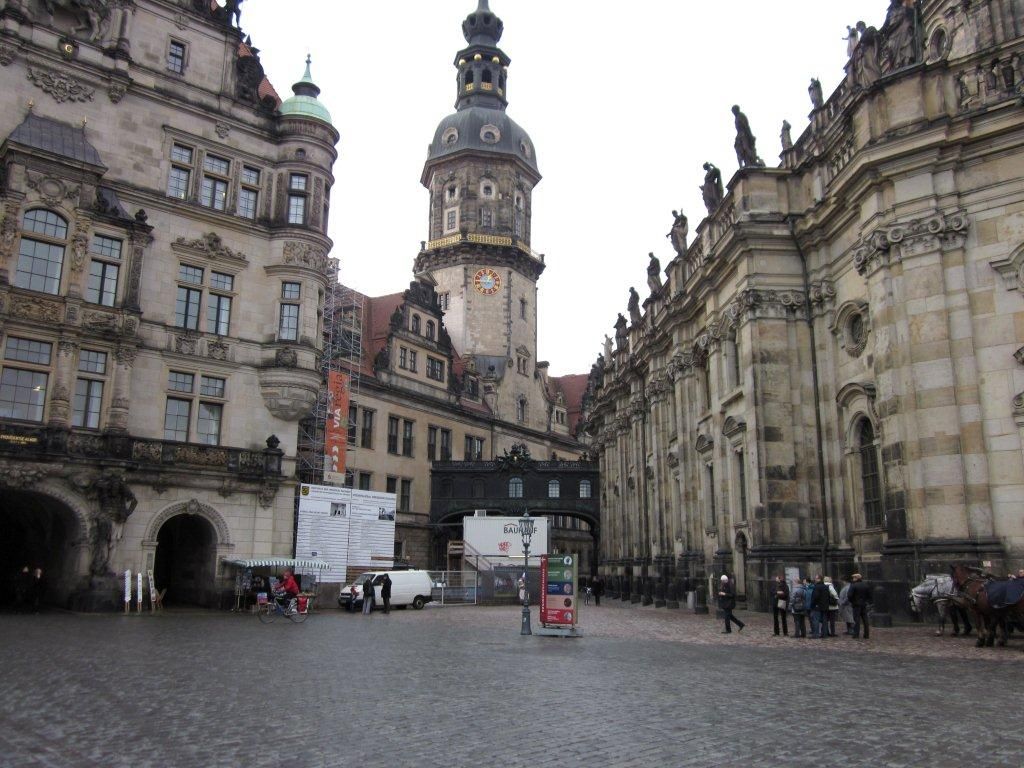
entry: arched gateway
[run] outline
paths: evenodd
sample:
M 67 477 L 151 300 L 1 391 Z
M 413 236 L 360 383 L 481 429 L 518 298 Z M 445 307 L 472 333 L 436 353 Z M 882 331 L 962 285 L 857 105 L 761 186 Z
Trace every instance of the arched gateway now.
M 164 601 L 168 605 L 195 605 L 212 607 L 217 605 L 223 585 L 220 580 L 219 567 L 220 559 L 232 550 L 228 528 L 222 516 L 212 507 L 193 499 L 187 502 L 177 503 L 158 513 L 149 525 L 143 547 L 148 550 L 147 563 L 151 563 L 157 588 L 166 591 Z

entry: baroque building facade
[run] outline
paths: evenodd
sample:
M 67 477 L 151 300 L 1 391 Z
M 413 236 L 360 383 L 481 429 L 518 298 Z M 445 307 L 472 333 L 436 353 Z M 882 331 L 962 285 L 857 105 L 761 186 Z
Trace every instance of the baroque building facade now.
M 861 23 L 850 45 L 846 78 L 828 98 L 812 80 L 809 125 L 794 142 L 785 123 L 780 166 L 763 167 L 737 114 L 739 170 L 723 191 L 716 167 L 708 164 L 704 190 L 708 212 L 689 243 L 686 218 L 678 214 L 671 234 L 676 255 L 664 271 L 652 260 L 647 300 L 634 302 L 590 374 L 583 427 L 601 464 L 602 571 L 617 596 L 669 600 L 711 577 L 729 573 L 751 606 L 767 608 L 770 581 L 786 567 L 847 577 L 855 569 L 890 593 L 889 610 L 900 610 L 907 585 L 960 559 L 982 564 L 997 573 L 1024 565 L 1024 87 L 1024 16 L 1015 0 L 893 0 L 879 29 Z
M 7 106 L 0 118 L 3 220 L 0 238 L 0 558 L 5 574 L 23 566 L 43 568 L 50 602 L 81 607 L 106 607 L 120 600 L 116 572 L 153 570 L 168 600 L 213 604 L 228 585 L 225 558 L 292 554 L 297 422 L 312 406 L 319 389 L 323 299 L 334 274 L 326 230 L 338 136 L 307 72 L 284 102 L 264 75 L 257 51 L 233 24 L 232 15 L 209 0 L 135 0 L 106 4 L 5 0 L 0 3 L 0 76 Z
M 535 458 L 564 465 L 568 473 L 593 464 L 579 461 L 582 447 L 574 435 L 586 375 L 553 377 L 537 354 L 537 283 L 545 267 L 544 256 L 531 248 L 532 189 L 541 180 L 532 139 L 506 114 L 509 58 L 498 46 L 504 25 L 483 0 L 461 25 L 467 46 L 456 54 L 456 111 L 439 122 L 420 179 L 429 194 L 429 237 L 414 260 L 414 278 L 405 292 L 372 298 L 341 287 L 334 333 L 336 338 L 358 338 L 356 361 L 346 366 L 356 374 L 349 417 L 348 483 L 364 489 L 397 493 L 396 556 L 420 567 L 446 567 L 448 542 L 461 540 L 461 518 L 494 497 L 489 483 L 470 484 L 462 504 L 433 503 L 446 513 L 431 517 L 431 470 L 453 471 L 464 462 L 490 462 L 520 444 Z M 591 551 L 596 533 L 578 503 L 580 484 L 567 482 L 544 506 L 553 523 L 553 542 L 564 551 Z M 524 503 L 507 495 L 491 510 L 519 508 Z

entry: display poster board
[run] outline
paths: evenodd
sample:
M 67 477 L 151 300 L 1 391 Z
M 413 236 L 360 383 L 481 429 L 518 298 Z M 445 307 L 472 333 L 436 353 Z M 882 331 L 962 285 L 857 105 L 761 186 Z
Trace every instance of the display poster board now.
M 785 567 L 785 579 L 788 585 L 792 587 L 793 583 L 799 580 L 800 572 L 798 567 Z
M 467 560 L 476 555 L 485 557 L 494 565 L 523 564 L 523 549 L 519 518 L 515 517 L 495 517 L 473 516 L 463 518 L 463 538 Z M 531 561 L 535 554 L 543 554 L 548 552 L 549 537 L 548 518 L 539 516 L 531 519 L 535 522 L 535 530 L 530 544 Z
M 147 570 L 148 586 L 149 586 L 150 604 L 151 612 L 155 612 L 158 604 L 158 595 L 156 590 L 154 574 L 153 570 Z
M 571 554 L 541 555 L 541 596 L 540 617 L 541 623 L 544 627 L 573 628 L 578 624 L 578 556 Z
M 321 572 L 320 579 L 324 582 L 344 582 L 349 568 L 359 568 L 367 570 L 386 570 L 394 566 L 396 495 L 329 486 L 303 484 L 300 489 L 295 558 L 318 558 L 328 563 L 332 568 Z
M 132 600 L 132 571 L 128 568 L 124 573 L 124 594 L 125 612 L 128 613 L 130 609 L 130 605 Z
M 348 443 L 350 387 L 350 375 L 337 371 L 330 371 L 328 375 L 328 417 L 325 424 L 324 477 L 325 482 L 340 486 L 344 484 L 346 468 L 346 454 Z

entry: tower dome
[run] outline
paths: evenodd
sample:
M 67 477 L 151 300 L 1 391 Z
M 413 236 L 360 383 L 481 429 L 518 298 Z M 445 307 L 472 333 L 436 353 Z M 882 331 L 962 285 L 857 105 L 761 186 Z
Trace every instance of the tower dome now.
M 333 127 L 330 113 L 318 99 L 321 90 L 313 81 L 311 75 L 311 56 L 307 55 L 305 72 L 301 80 L 292 86 L 294 95 L 283 102 L 278 110 L 282 117 L 290 117 L 313 118 L 324 122 Z

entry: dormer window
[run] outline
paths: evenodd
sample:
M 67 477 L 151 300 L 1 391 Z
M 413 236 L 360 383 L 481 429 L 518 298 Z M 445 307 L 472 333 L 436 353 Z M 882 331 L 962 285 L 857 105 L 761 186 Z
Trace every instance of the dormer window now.
M 427 338 L 433 340 L 435 337 L 435 323 L 432 321 L 427 321 L 425 327 L 425 334 Z
M 411 331 L 416 334 L 419 334 L 421 329 L 421 321 L 419 315 L 413 315 L 411 322 Z

